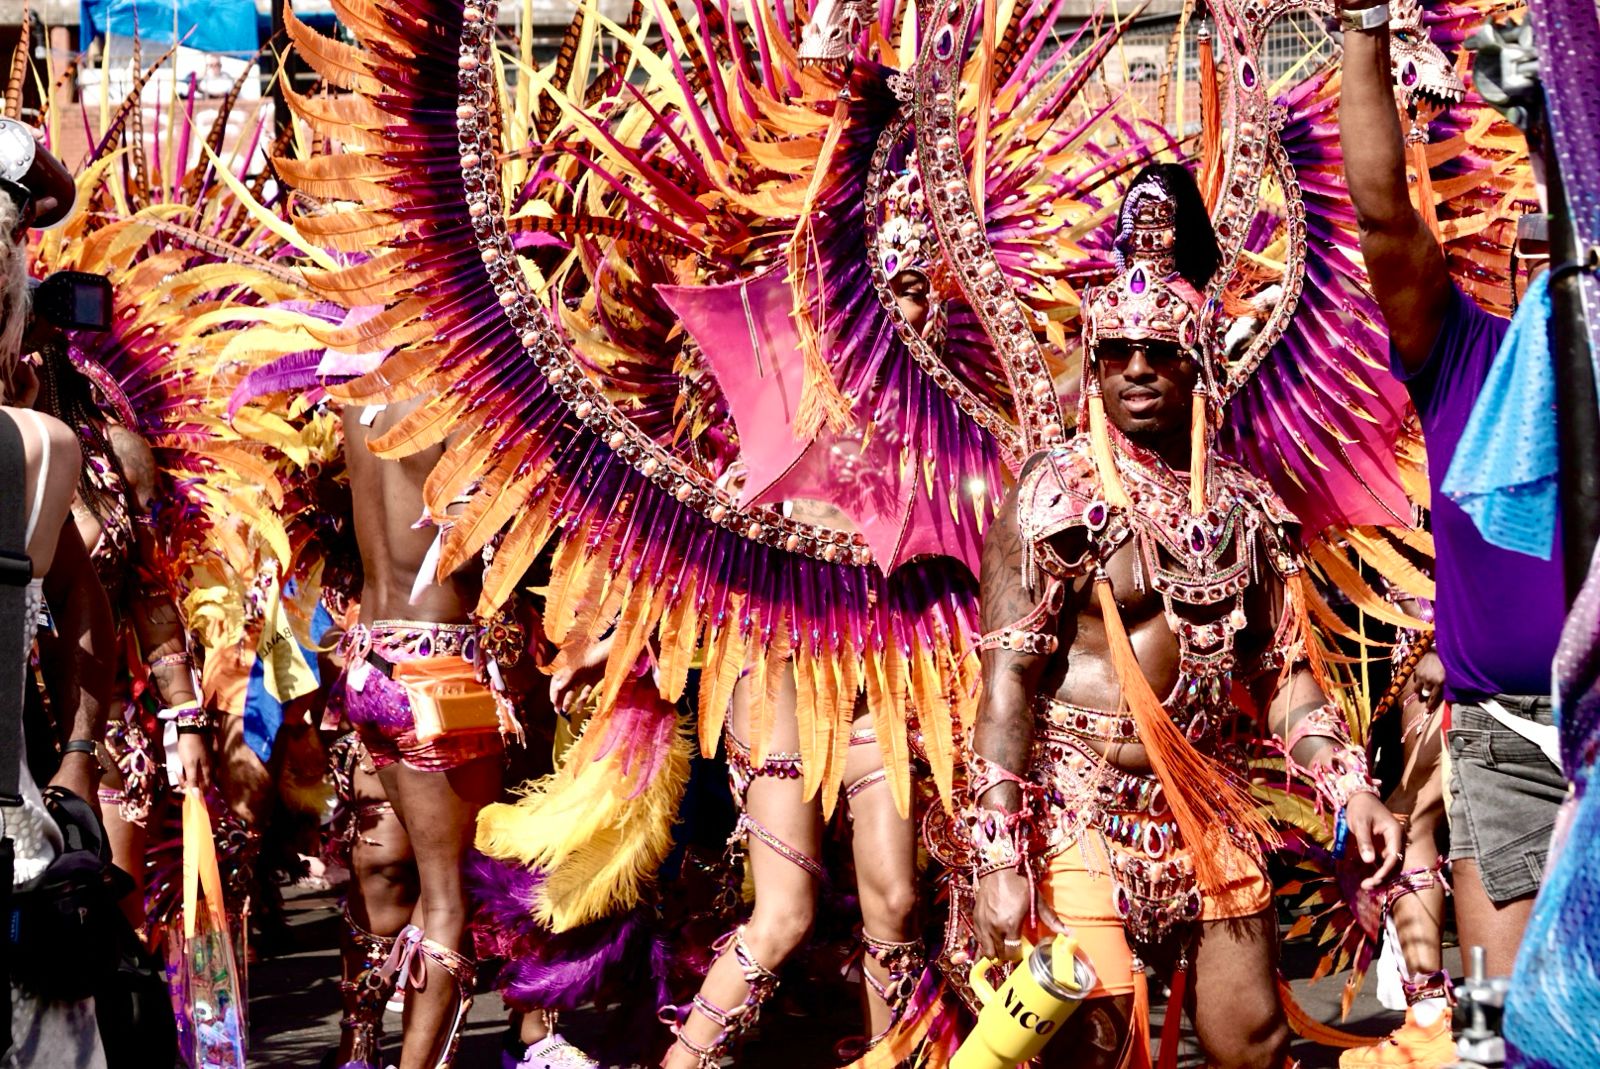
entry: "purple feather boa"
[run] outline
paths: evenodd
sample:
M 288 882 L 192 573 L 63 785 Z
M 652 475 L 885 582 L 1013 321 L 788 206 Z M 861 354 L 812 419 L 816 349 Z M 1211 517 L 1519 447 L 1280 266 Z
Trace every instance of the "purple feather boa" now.
M 472 927 L 479 956 L 504 960 L 495 985 L 510 1007 L 521 1010 L 542 1009 L 570 1012 L 601 1000 L 609 989 L 621 1000 L 625 1016 L 653 1020 L 656 1009 L 670 1001 L 667 979 L 670 955 L 666 942 L 658 935 L 655 911 L 644 906 L 556 935 L 533 919 L 533 901 L 544 875 L 535 869 L 496 860 L 473 850 L 466 864 L 466 878 L 476 911 Z M 608 1041 L 638 1046 L 652 1042 L 656 1028 L 607 1028 Z

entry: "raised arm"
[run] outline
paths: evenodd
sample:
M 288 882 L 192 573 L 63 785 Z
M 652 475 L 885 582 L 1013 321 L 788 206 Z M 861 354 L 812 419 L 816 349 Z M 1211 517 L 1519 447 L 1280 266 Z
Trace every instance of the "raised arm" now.
M 1433 346 L 1448 310 L 1450 280 L 1443 252 L 1412 203 L 1407 180 L 1405 149 L 1393 84 L 1387 21 L 1372 29 L 1344 29 L 1339 125 L 1348 186 L 1359 224 L 1361 246 L 1371 283 L 1402 366 L 1411 372 L 1421 368 Z M 1355 13 L 1373 8 L 1374 0 L 1339 0 L 1342 20 L 1348 28 Z
M 1033 906 L 1033 886 L 1025 862 L 1026 807 L 1021 784 L 1028 772 L 1033 736 L 1032 702 L 1047 658 L 1042 654 L 1004 648 L 987 641 L 981 655 L 983 687 L 968 766 L 969 783 L 980 826 L 976 832 L 978 888 L 974 919 L 981 954 L 994 959 L 1018 958 L 1023 927 Z M 1014 490 L 985 536 L 980 581 L 981 627 L 988 635 L 1018 624 L 1034 610 L 1038 597 L 1024 585 L 1021 543 Z

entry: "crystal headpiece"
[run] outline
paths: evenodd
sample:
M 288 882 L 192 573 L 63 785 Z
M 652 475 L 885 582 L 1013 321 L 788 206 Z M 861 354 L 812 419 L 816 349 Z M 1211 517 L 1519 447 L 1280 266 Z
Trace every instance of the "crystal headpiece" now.
M 884 190 L 880 204 L 881 217 L 875 253 L 885 278 L 889 280 L 908 270 L 928 273 L 931 264 L 933 240 L 928 213 L 914 156 L 907 160 L 904 170 Z
M 811 19 L 802 30 L 797 55 L 802 64 L 838 63 L 850 57 L 865 27 L 873 21 L 876 13 L 876 0 L 820 0 L 813 9 Z
M 1466 97 L 1466 87 L 1452 62 L 1432 39 L 1424 22 L 1421 0 L 1390 0 L 1391 63 L 1394 80 L 1408 105 L 1428 104 L 1437 107 L 1458 103 Z
M 1122 226 L 1115 243 L 1119 271 L 1113 280 L 1091 296 L 1086 310 L 1084 340 L 1091 355 L 1100 341 L 1110 339 L 1170 341 L 1186 351 L 1199 352 L 1203 298 L 1177 271 L 1174 253 L 1176 234 L 1176 203 L 1159 181 L 1149 180 L 1136 185 L 1128 194 L 1121 214 Z

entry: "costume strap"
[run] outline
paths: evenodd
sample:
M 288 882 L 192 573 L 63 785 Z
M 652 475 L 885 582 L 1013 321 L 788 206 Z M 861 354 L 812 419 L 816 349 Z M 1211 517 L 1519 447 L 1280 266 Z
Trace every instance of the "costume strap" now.
M 1285 763 L 1290 772 L 1300 774 L 1310 781 L 1318 796 L 1320 809 L 1336 813 L 1345 808 L 1351 798 L 1360 793 L 1380 794 L 1378 786 L 1371 778 L 1365 749 L 1353 743 L 1343 712 L 1336 704 L 1330 702 L 1302 716 L 1289 730 L 1284 743 Z M 1309 737 L 1327 737 L 1337 745 L 1337 751 L 1324 760 L 1308 765 L 1302 764 L 1293 757 L 1293 751 L 1300 742 Z
M 867 1049 L 873 1049 L 901 1022 L 926 968 L 926 956 L 920 940 L 894 941 L 878 939 L 862 929 L 860 933 L 864 955 L 885 971 L 885 979 L 881 982 L 865 967 L 861 970 L 864 981 L 889 1009 L 889 1021 L 886 1027 L 868 1040 Z
M 351 1055 L 347 1064 L 376 1066 L 380 1064 L 379 1038 L 381 1034 L 384 1009 L 389 993 L 389 983 L 381 974 L 382 968 L 395 947 L 396 938 L 378 935 L 355 921 L 347 906 L 342 917 L 352 942 L 361 951 L 362 961 L 355 973 L 340 983 L 341 991 L 347 996 L 346 1009 L 340 1023 L 340 1028 L 352 1032 Z
M 731 950 L 746 985 L 745 999 L 737 1006 L 723 1010 L 698 993 L 689 1004 L 662 1006 L 658 1018 L 670 1027 L 678 1044 L 695 1056 L 697 1069 L 714 1069 L 756 1022 L 761 1008 L 775 994 L 779 976 L 759 962 L 746 943 L 742 926 L 720 938 L 713 946 L 719 956 Z M 693 1012 L 698 1012 L 722 1030 L 709 1044 L 701 1045 L 684 1035 L 684 1026 Z
M 800 779 L 802 775 L 801 760 L 799 753 L 771 753 L 763 763 L 756 764 L 747 745 L 728 728 L 725 732 L 727 743 L 729 776 L 739 816 L 727 841 L 730 848 L 736 848 L 751 836 L 767 846 L 776 854 L 821 881 L 825 880 L 825 872 L 820 862 L 788 844 L 748 813 L 748 794 L 755 780 L 761 778 Z
M 1058 578 L 1051 578 L 1047 582 L 1043 596 L 1033 609 L 1020 620 L 984 635 L 980 642 L 980 650 L 996 649 L 1039 656 L 1047 656 L 1056 653 L 1060 640 L 1054 632 L 1054 623 L 1065 601 L 1065 582 Z
M 432 1069 L 444 1069 L 453 1061 L 461 1029 L 471 1008 L 475 969 L 471 960 L 454 950 L 426 937 L 421 928 L 415 925 L 407 925 L 397 936 L 388 957 L 377 973 L 383 983 L 393 980 L 397 991 L 403 991 L 408 987 L 423 991 L 427 983 L 426 959 L 431 959 L 451 978 L 456 990 L 457 1000 L 456 1011 L 439 1047 L 440 1054 Z
M 887 771 L 880 768 L 868 773 L 852 783 L 845 788 L 845 796 L 847 801 L 853 801 L 860 795 L 870 788 L 878 784 L 887 782 Z

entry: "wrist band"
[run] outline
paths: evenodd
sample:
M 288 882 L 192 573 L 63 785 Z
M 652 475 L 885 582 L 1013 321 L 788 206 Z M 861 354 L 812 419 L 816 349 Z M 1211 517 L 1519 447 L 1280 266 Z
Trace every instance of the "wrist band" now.
M 81 753 L 98 758 L 98 743 L 89 739 L 71 739 L 62 747 L 62 756 L 75 753 Z
M 1355 10 L 1341 9 L 1338 14 L 1338 23 L 1341 30 L 1352 32 L 1369 31 L 1388 26 L 1391 17 L 1388 3 L 1381 3 L 1374 6 Z
M 193 661 L 190 653 L 185 651 L 176 653 L 167 654 L 156 657 L 148 662 L 150 668 L 158 668 L 178 666 L 187 666 L 192 667 Z
M 211 725 L 210 714 L 197 702 L 193 702 L 160 710 L 157 715 L 160 720 L 173 722 L 179 731 L 187 729 L 194 731 L 208 731 Z

